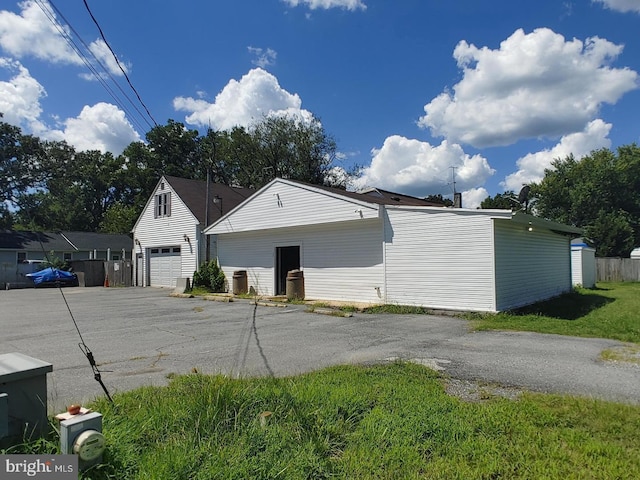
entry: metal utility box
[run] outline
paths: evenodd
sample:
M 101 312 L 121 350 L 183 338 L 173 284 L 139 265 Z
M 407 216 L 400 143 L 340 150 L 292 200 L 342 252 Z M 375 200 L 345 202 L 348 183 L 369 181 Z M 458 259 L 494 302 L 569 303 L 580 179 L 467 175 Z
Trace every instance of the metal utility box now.
M 95 412 L 76 415 L 69 419 L 60 422 L 60 445 L 62 454 L 77 454 L 79 457 L 79 467 L 81 471 L 102 462 L 102 455 L 105 449 L 105 441 L 102 433 L 102 414 Z
M 15 438 L 20 441 L 40 437 L 47 429 L 48 422 L 47 415 L 47 383 L 46 374 L 52 371 L 52 364 L 19 353 L 0 354 L 0 394 L 4 394 L 0 401 L 0 434 L 6 430 L 5 436 L 11 440 Z M 6 429 L 1 428 L 6 420 Z M 1 417 L 6 414 L 6 418 Z

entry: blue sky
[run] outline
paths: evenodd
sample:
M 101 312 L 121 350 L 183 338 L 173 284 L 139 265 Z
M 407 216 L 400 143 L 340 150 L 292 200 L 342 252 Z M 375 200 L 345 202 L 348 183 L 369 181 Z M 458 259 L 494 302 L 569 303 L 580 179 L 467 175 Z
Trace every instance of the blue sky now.
M 598 148 L 640 143 L 640 0 L 537 1 L 533 2 L 458 0 L 324 0 L 108 1 L 86 0 L 106 38 L 156 123 L 163 125 L 171 118 L 204 132 L 208 126 L 218 129 L 250 124 L 267 114 L 292 115 L 305 119 L 315 115 L 337 140 L 340 154 L 336 164 L 345 168 L 355 164 L 365 167 L 361 177 L 353 181 L 353 188 L 373 186 L 416 196 L 435 194 L 451 195 L 453 171 L 465 206 L 475 208 L 483 198 L 539 180 L 552 160 L 573 153 L 578 158 Z M 67 141 L 80 150 L 97 149 L 118 154 L 132 141 L 143 139 L 153 122 L 130 89 L 81 0 L 30 0 L 19 2 L 5 0 L 0 8 L 0 111 L 8 122 L 42 138 Z M 64 39 L 61 30 L 84 50 L 91 50 L 110 74 L 100 83 Z M 102 70 L 92 58 L 95 71 Z

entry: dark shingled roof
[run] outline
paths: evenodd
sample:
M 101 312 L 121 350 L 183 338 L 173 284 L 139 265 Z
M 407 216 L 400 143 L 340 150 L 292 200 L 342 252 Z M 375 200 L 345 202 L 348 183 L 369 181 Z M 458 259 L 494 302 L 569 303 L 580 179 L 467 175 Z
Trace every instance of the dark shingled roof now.
M 292 181 L 294 182 L 331 192 L 340 195 L 362 201 L 385 205 L 425 206 L 444 207 L 442 204 L 425 200 L 419 198 L 388 191 L 376 188 L 371 188 L 358 192 L 349 191 L 333 187 L 315 185 L 297 181 Z
M 43 249 L 47 252 L 52 251 L 63 251 L 67 252 L 76 250 L 80 251 L 105 250 L 109 248 L 114 251 L 118 251 L 124 249 L 128 251 L 132 250 L 132 240 L 128 235 L 116 234 L 105 234 L 89 232 L 73 232 L 69 231 L 57 232 L 8 231 L 3 229 L 0 233 L 0 249 L 32 251 L 39 251 Z
M 209 220 L 206 225 L 210 225 L 221 217 L 221 207 L 223 215 L 230 211 L 253 194 L 256 190 L 240 187 L 232 187 L 218 183 L 210 183 Z M 188 179 L 164 175 L 165 179 L 199 221 L 201 224 L 205 225 L 205 212 L 206 186 L 206 181 Z M 215 203 L 214 199 L 216 196 L 222 199 L 221 203 Z

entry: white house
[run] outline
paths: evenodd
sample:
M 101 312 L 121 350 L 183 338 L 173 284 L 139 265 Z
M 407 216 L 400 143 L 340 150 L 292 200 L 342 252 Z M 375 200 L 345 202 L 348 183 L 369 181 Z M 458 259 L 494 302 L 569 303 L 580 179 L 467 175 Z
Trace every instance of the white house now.
M 140 286 L 175 287 L 177 278 L 192 278 L 194 271 L 207 259 L 207 241 L 202 232 L 204 228 L 220 218 L 223 213 L 229 211 L 246 199 L 254 192 L 250 189 L 232 187 L 215 183 L 209 184 L 209 202 L 207 206 L 207 182 L 163 175 L 133 228 L 133 248 L 136 260 L 134 264 L 134 284 Z M 209 243 L 210 258 L 215 258 L 215 237 Z
M 287 271 L 298 268 L 303 271 L 306 298 L 377 304 L 421 305 L 430 308 L 493 312 L 515 308 L 558 295 L 572 289 L 570 245 L 571 236 L 577 236 L 582 230 L 507 210 L 475 210 L 434 207 L 421 200 L 375 189 L 360 193 L 310 185 L 283 179 L 275 179 L 207 229 L 204 233 L 217 236 L 218 259 L 228 279 L 238 270 L 247 270 L 249 285 L 261 295 L 284 294 Z

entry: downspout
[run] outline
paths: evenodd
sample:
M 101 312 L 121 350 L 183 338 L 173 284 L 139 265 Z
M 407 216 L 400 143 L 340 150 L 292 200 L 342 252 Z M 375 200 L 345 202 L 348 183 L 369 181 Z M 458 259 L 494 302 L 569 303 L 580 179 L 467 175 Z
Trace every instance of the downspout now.
M 382 218 L 382 249 L 383 271 L 383 284 L 382 286 L 383 290 L 381 298 L 384 304 L 387 304 L 387 275 L 386 240 L 386 220 L 388 216 L 387 213 L 386 206 L 380 204 L 379 209 L 379 214 Z

